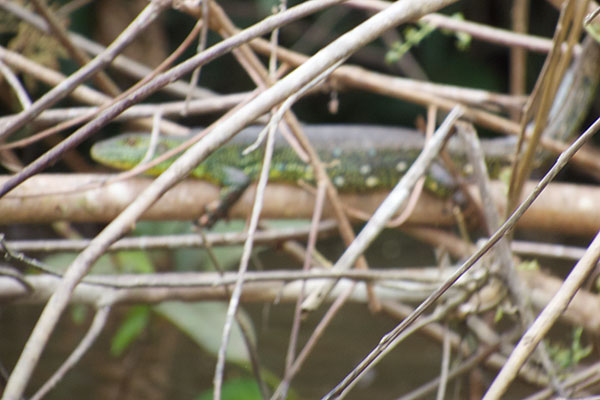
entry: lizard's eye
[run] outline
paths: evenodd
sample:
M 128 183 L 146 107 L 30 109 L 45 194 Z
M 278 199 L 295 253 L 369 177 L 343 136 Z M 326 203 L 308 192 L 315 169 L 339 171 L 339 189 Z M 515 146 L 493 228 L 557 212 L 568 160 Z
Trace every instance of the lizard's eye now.
M 138 142 L 139 142 L 138 138 L 134 137 L 129 137 L 125 139 L 125 144 L 130 147 L 134 147 L 137 146 Z

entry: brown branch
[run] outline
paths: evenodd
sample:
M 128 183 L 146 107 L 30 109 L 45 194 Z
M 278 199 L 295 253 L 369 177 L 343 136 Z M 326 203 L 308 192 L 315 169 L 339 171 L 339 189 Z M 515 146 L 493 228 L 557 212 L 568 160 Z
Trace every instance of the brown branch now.
M 100 184 L 115 175 L 87 174 L 42 174 L 34 177 L 0 200 L 0 219 L 6 223 L 38 223 L 65 220 L 80 222 L 108 222 L 135 199 L 153 181 L 149 178 L 137 178 L 86 191 L 87 185 Z M 565 183 L 555 183 L 550 185 L 521 219 L 517 226 L 523 229 L 587 236 L 593 235 L 600 226 L 600 214 L 594 206 L 600 203 L 600 187 Z M 190 220 L 198 217 L 205 212 L 204 206 L 219 198 L 219 188 L 200 180 L 188 179 L 177 185 L 141 217 L 150 220 Z M 312 214 L 313 195 L 298 187 L 279 184 L 268 184 L 263 214 L 264 218 L 309 218 Z M 453 205 L 450 199 L 440 199 L 424 193 L 408 223 L 414 225 L 449 226 L 455 223 L 451 210 Z M 371 214 L 386 196 L 387 192 L 377 192 L 366 194 L 341 194 L 343 204 Z M 253 199 L 252 186 L 231 211 L 230 218 L 246 218 Z M 493 182 L 493 196 L 497 206 L 503 209 L 505 205 L 505 186 L 499 182 Z M 332 209 L 326 205 L 324 212 L 325 217 L 332 217 Z M 534 186 L 533 181 L 526 185 L 525 192 L 530 192 Z M 0 184 L 9 177 L 0 175 Z M 62 189 L 54 194 L 47 192 L 57 188 Z
M 323 278 L 345 277 L 327 300 L 331 301 L 357 282 L 364 280 L 374 282 L 376 293 L 383 300 L 417 302 L 423 299 L 431 288 L 436 286 L 452 269 L 441 270 L 437 267 L 420 267 L 389 269 L 351 270 L 340 274 L 327 270 L 305 272 L 286 269 L 246 272 L 241 301 L 271 303 L 276 300 L 283 302 L 295 302 L 301 291 L 303 280 L 317 279 L 307 286 L 312 288 Z M 222 275 L 212 272 L 196 273 L 172 273 L 133 275 L 93 275 L 78 286 L 71 300 L 71 304 L 88 304 L 95 305 L 110 298 L 110 305 L 141 303 L 154 303 L 173 300 L 192 301 L 227 300 L 228 296 L 223 286 L 232 288 L 238 274 L 229 272 Z M 0 275 L 0 303 L 27 304 L 41 304 L 47 301 L 59 284 L 61 277 L 43 274 L 39 275 L 28 275 L 24 277 L 32 290 L 30 291 L 14 278 Z M 600 333 L 600 316 L 596 311 L 600 306 L 600 296 L 580 289 L 561 318 L 566 323 L 583 326 L 588 331 L 596 334 Z M 518 271 L 531 292 L 532 303 L 536 309 L 541 309 L 552 299 L 562 284 L 562 280 L 545 275 L 538 271 Z M 364 287 L 360 284 L 348 299 L 354 302 L 365 303 L 367 299 Z M 407 281 L 414 290 L 400 289 L 389 285 L 395 281 Z

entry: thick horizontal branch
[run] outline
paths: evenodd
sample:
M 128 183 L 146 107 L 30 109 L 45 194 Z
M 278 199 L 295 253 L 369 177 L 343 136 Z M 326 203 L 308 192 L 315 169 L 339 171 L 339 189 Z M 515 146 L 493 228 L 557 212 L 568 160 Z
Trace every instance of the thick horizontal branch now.
M 237 273 L 226 273 L 223 277 L 216 273 L 173 273 L 130 275 L 93 275 L 86 277 L 96 283 L 84 282 L 78 285 L 71 302 L 96 305 L 107 304 L 155 303 L 174 300 L 189 301 L 228 300 L 228 294 L 237 277 Z M 440 283 L 442 271 L 437 267 L 422 267 L 363 271 L 353 270 L 340 275 L 348 277 L 340 280 L 334 291 L 328 296 L 331 301 L 351 285 L 351 279 L 374 281 L 375 292 L 380 300 L 392 300 L 415 303 L 422 300 Z M 295 302 L 303 285 L 302 278 L 307 278 L 305 290 L 321 283 L 324 278 L 341 276 L 331 271 L 292 271 L 288 270 L 256 271 L 246 273 L 242 302 Z M 49 275 L 34 275 L 24 278 L 33 291 L 28 292 L 24 286 L 15 279 L 7 276 L 0 276 L 0 303 L 44 304 L 55 290 L 60 281 L 60 277 Z M 600 333 L 600 315 L 596 312 L 600 307 L 600 297 L 582 289 L 577 294 L 561 318 L 568 323 L 582 326 L 590 332 Z M 525 284 L 531 291 L 532 304 L 538 309 L 543 308 L 558 290 L 562 281 L 537 271 L 520 271 L 519 273 Z M 367 302 L 365 284 L 359 284 L 351 297 L 352 302 Z M 482 306 L 482 300 L 490 295 L 476 295 L 472 307 Z M 229 286 L 229 291 L 224 291 L 224 285 Z M 121 287 L 105 286 L 117 284 Z M 488 293 L 498 291 L 491 289 Z
M 114 218 L 127 206 L 153 181 L 149 178 L 136 178 L 99 187 L 102 183 L 116 176 L 97 174 L 40 174 L 23 183 L 14 191 L 0 200 L 0 219 L 5 223 L 49 222 L 60 220 L 83 222 L 107 222 Z M 143 215 L 142 219 L 153 220 L 192 220 L 204 214 L 206 205 L 218 200 L 220 190 L 217 186 L 195 179 L 189 179 L 180 183 L 167 193 L 150 209 Z M 274 184 L 270 184 L 266 192 L 263 216 L 267 218 L 310 218 L 313 211 L 314 197 L 310 192 L 297 186 Z M 427 195 L 423 200 L 412 221 L 420 223 L 431 224 L 438 222 L 445 224 L 453 224 L 450 201 L 439 201 Z M 343 201 L 349 206 L 371 213 L 386 196 L 388 192 L 343 195 Z M 252 185 L 232 209 L 229 215 L 233 218 L 244 218 L 249 213 L 255 193 Z M 332 216 L 331 210 L 327 209 L 325 216 Z M 0 184 L 8 178 L 0 176 Z M 445 213 L 446 217 L 439 221 L 440 215 Z
M 5 223 L 37 223 L 63 220 L 82 222 L 108 222 L 116 216 L 140 194 L 152 181 L 148 178 L 137 178 L 101 187 L 97 186 L 115 175 L 89 174 L 41 174 L 32 178 L 21 185 L 9 195 L 0 200 L 0 219 Z M 556 183 L 549 186 L 520 221 L 518 227 L 530 230 L 538 230 L 586 236 L 595 234 L 600 227 L 600 211 L 595 205 L 600 203 L 600 188 L 592 186 Z M 219 187 L 197 180 L 189 179 L 180 183 L 161 198 L 142 218 L 150 220 L 192 220 L 204 214 L 205 206 L 219 198 Z M 267 189 L 263 214 L 264 218 L 308 218 L 312 215 L 314 200 L 313 195 L 300 187 L 285 185 L 271 184 Z M 452 213 L 452 201 L 424 194 L 419 201 L 415 210 L 408 222 L 412 224 L 447 226 L 454 224 Z M 343 202 L 348 206 L 370 213 L 377 208 L 388 193 L 342 194 Z M 254 191 L 251 187 L 229 214 L 231 218 L 245 217 L 249 212 L 254 196 Z M 499 208 L 503 209 L 505 193 L 502 184 L 497 182 L 494 187 L 494 197 Z M 533 182 L 524 189 L 526 194 L 533 186 Z M 332 215 L 331 210 L 327 208 L 324 215 Z M 8 176 L 1 176 L 0 184 L 6 180 Z M 95 184 L 93 189 L 84 189 Z

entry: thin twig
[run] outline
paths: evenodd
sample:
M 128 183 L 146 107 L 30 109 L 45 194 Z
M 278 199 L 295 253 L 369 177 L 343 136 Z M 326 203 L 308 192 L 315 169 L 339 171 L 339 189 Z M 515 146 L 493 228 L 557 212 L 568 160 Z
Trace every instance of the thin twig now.
M 248 234 L 244 232 L 230 232 L 228 233 L 209 233 L 202 237 L 195 234 L 163 235 L 153 236 L 131 237 L 121 239 L 108 248 L 106 251 L 167 249 L 174 249 L 191 247 L 218 246 L 224 246 L 240 244 L 246 240 Z M 50 239 L 46 240 L 24 240 L 6 241 L 6 245 L 14 251 L 29 252 L 74 252 L 82 250 L 90 244 L 90 239 Z M 256 232 L 255 237 L 256 244 L 275 244 L 280 241 L 305 239 L 314 228 L 310 226 L 305 227 L 272 229 Z M 316 226 L 317 233 L 321 235 L 329 234 L 337 228 L 334 220 L 325 220 Z M 203 242 L 205 237 L 208 242 Z
M 8 84 L 13 90 L 23 109 L 29 108 L 32 104 L 29 96 L 17 77 L 10 68 L 9 69 L 3 61 L 2 63 L 2 58 L 0 58 L 0 73 L 5 79 Z
M 239 311 L 235 313 L 234 317 L 242 336 L 245 345 L 248 352 L 253 373 L 257 382 L 263 398 L 268 398 L 268 388 L 262 376 L 258 352 L 255 343 L 252 339 L 252 328 L 241 315 Z M 217 271 L 221 278 L 225 275 L 225 270 L 221 264 L 212 247 L 207 239 L 206 234 L 203 228 L 199 226 L 198 233 L 202 240 L 206 244 L 204 248 L 206 251 L 212 263 L 212 265 Z M 230 298 L 231 294 L 228 286 L 224 285 L 223 288 L 225 295 Z
M 445 333 L 443 338 L 442 347 L 442 359 L 441 372 L 439 378 L 439 383 L 436 400 L 444 400 L 446 396 L 446 388 L 448 384 L 449 376 L 449 371 L 451 355 L 450 337 L 449 332 L 448 324 L 446 322 L 445 327 Z
M 197 54 L 205 50 L 207 42 L 207 38 L 209 26 L 209 14 L 210 4 L 211 0 L 207 0 L 202 2 L 201 6 L 202 8 L 202 19 L 200 35 L 197 47 Z M 193 88 L 197 87 L 200 76 L 202 66 L 198 66 L 193 72 L 190 81 L 190 89 L 187 94 L 185 98 L 185 106 L 183 110 L 183 114 L 187 116 L 188 112 L 189 104 L 193 96 Z
M 294 363 L 296 355 L 295 355 L 300 327 L 302 312 L 301 306 L 304 299 L 305 289 L 304 281 L 301 291 L 295 304 L 293 320 L 285 363 L 284 376 L 278 388 L 278 397 L 273 397 L 283 399 L 287 398 L 287 392 L 293 376 L 290 372 Z M 324 183 L 320 183 L 317 189 L 317 195 L 315 199 L 315 209 L 311 223 L 311 227 L 316 228 L 322 216 L 322 212 L 326 193 L 326 187 Z M 312 228 L 307 244 L 306 253 L 304 257 L 303 271 L 309 271 L 311 266 L 311 258 L 316 246 L 317 236 L 317 230 Z
M 200 99 L 193 99 L 189 102 L 188 109 L 188 115 L 199 115 L 219 112 L 233 108 L 236 105 L 248 99 L 251 93 L 247 92 L 233 94 L 217 95 Z M 185 101 L 167 102 L 135 105 L 131 107 L 114 119 L 114 122 L 149 117 L 155 114 L 157 109 L 161 109 L 164 115 L 174 119 L 181 118 L 181 111 L 185 105 Z M 54 124 L 65 120 L 99 112 L 99 107 L 72 107 L 68 108 L 54 108 L 43 112 L 36 118 L 35 123 L 44 124 Z M 33 142 L 32 141 L 19 140 L 21 141 L 13 141 L 8 144 L 2 145 L 0 149 L 5 149 L 25 146 Z M 5 117 L 0 117 L 0 123 L 5 120 L 10 118 L 10 116 Z
M 254 235 L 257 229 L 260 216 L 263 204 L 264 192 L 268 181 L 269 173 L 274 146 L 276 128 L 277 124 L 273 124 L 268 134 L 267 139 L 261 172 L 258 180 L 256 194 L 248 228 L 248 237 L 244 244 L 243 251 L 238 270 L 238 279 L 231 294 L 222 335 L 221 342 L 217 356 L 217 361 L 213 383 L 213 398 L 216 400 L 221 400 L 221 393 L 226 357 L 226 352 L 229 341 L 230 334 L 234 317 L 237 312 L 243 287 L 244 277 L 248 267 L 254 243 Z

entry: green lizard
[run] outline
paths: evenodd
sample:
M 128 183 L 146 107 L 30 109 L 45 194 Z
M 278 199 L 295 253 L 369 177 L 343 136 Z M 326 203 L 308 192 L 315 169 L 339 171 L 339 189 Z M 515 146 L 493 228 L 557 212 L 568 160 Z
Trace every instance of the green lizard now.
M 308 125 L 304 128 L 311 142 L 315 145 L 333 183 L 341 192 L 363 192 L 392 188 L 406 171 L 422 149 L 424 138 L 420 133 L 406 129 L 364 125 Z M 220 186 L 243 186 L 258 175 L 262 161 L 262 151 L 255 151 L 243 156 L 241 152 L 254 141 L 260 128 L 251 126 L 239 134 L 229 143 L 212 154 L 190 174 L 195 177 L 206 180 Z M 146 134 L 127 134 L 96 143 L 92 148 L 91 155 L 99 163 L 118 169 L 131 169 L 143 159 L 149 147 L 150 136 Z M 314 173 L 311 166 L 302 161 L 285 141 L 281 138 L 276 141 L 269 176 L 271 182 L 296 183 L 301 180 L 314 184 Z M 490 163 L 506 165 L 514 150 L 515 138 L 502 138 L 484 142 L 484 148 Z M 453 179 L 440 164 L 435 163 L 431 168 L 426 184 L 427 189 L 438 194 L 446 193 L 452 186 Z M 155 157 L 181 144 L 185 138 L 161 137 L 155 151 Z M 465 155 L 457 139 L 451 139 L 447 147 L 456 159 L 464 165 Z M 157 176 L 174 161 L 169 159 L 146 172 Z

